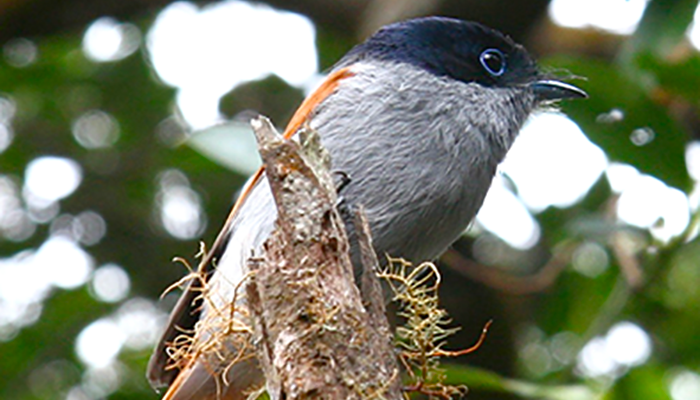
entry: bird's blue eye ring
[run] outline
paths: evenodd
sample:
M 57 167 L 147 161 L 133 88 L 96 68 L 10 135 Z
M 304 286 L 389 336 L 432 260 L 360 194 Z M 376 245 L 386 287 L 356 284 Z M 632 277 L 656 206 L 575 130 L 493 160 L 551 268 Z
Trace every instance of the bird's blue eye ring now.
M 499 50 L 495 48 L 490 48 L 485 50 L 481 53 L 479 58 L 480 62 L 486 71 L 491 75 L 495 77 L 499 77 L 505 72 L 506 68 L 506 60 L 504 54 Z

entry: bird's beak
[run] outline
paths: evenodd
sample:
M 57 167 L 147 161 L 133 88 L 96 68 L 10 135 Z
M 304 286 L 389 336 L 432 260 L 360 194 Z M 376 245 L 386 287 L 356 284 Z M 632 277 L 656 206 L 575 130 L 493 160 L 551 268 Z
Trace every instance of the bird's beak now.
M 541 81 L 536 81 L 530 84 L 532 90 L 539 101 L 552 101 L 566 99 L 587 98 L 588 96 L 586 92 L 575 86 L 560 81 L 552 80 L 539 80 Z

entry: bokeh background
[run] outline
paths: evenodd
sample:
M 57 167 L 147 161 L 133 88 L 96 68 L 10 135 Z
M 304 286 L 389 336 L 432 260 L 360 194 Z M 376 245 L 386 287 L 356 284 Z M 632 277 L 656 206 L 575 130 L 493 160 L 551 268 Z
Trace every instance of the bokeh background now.
M 342 54 L 383 24 L 414 16 L 436 14 L 479 21 L 509 34 L 536 54 L 544 67 L 588 91 L 591 98 L 541 112 L 528 123 L 505 162 L 475 223 L 442 259 L 442 302 L 462 330 L 450 341 L 450 348 L 470 347 L 489 318 L 495 322 L 482 348 L 445 366 L 448 381 L 469 385 L 471 399 L 700 399 L 700 242 L 697 237 L 700 166 L 700 18 L 697 0 L 422 0 L 297 0 L 190 2 L 155 0 L 16 0 L 0 2 L 0 373 L 0 399 L 158 399 L 144 378 L 145 363 L 177 293 L 159 298 L 164 289 L 188 272 L 173 257 L 193 259 L 201 240 L 211 243 L 227 214 L 237 189 L 259 162 L 245 116 L 257 110 L 283 126 L 297 105 Z

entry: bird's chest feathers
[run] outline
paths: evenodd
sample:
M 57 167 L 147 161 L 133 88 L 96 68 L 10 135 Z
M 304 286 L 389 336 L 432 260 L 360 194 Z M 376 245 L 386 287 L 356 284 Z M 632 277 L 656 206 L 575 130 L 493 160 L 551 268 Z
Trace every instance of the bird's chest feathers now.
M 410 70 L 401 72 L 405 78 L 397 81 L 394 75 L 386 75 L 387 69 L 365 71 L 350 79 L 319 108 L 312 126 L 319 131 L 323 143 L 331 154 L 333 169 L 347 173 L 351 180 L 340 194 L 354 205 L 363 205 L 367 211 L 373 231 L 385 229 L 393 231 L 397 240 L 423 240 L 420 236 L 429 235 L 436 239 L 433 247 L 419 251 L 419 256 L 433 256 L 433 252 L 442 250 L 466 227 L 480 206 L 499 160 L 492 150 L 486 127 L 475 124 L 471 116 L 469 97 L 452 85 L 431 75 Z

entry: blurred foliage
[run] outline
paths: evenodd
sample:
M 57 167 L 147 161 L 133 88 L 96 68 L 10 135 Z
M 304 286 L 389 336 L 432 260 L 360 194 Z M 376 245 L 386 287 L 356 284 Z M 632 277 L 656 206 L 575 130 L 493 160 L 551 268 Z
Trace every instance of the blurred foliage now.
M 565 112 L 577 121 L 590 140 L 605 150 L 611 160 L 622 162 L 633 165 L 643 172 L 657 177 L 672 186 L 687 190 L 692 187 L 685 165 L 684 154 L 688 134 L 678 121 L 669 115 L 671 111 L 654 99 L 641 82 L 618 68 L 607 63 L 591 60 L 569 59 L 552 59 L 550 64 L 573 71 L 578 75 L 586 77 L 585 89 L 593 100 L 580 104 L 573 103 L 562 105 Z M 647 143 L 640 145 L 631 140 L 631 135 L 638 129 L 648 129 L 653 138 Z M 604 116 L 616 108 L 625 115 L 623 119 L 615 121 L 606 121 Z
M 617 198 L 603 176 L 583 200 L 567 209 L 550 208 L 534 216 L 542 228 L 542 239 L 536 248 L 525 253 L 506 248 L 513 265 L 534 267 L 502 269 L 493 281 L 477 273 L 466 278 L 456 267 L 446 270 L 442 296 L 446 310 L 462 328 L 449 347 L 470 347 L 486 319 L 496 320 L 483 347 L 463 361 L 473 366 L 446 366 L 449 383 L 469 385 L 471 399 L 687 399 L 671 396 L 674 383 L 687 376 L 700 378 L 700 311 L 700 241 L 695 238 L 696 216 L 681 238 L 660 244 L 648 231 L 621 226 L 613 215 Z M 75 32 L 37 39 L 38 60 L 22 69 L 0 62 L 0 91 L 17 105 L 12 124 L 15 140 L 0 156 L 0 174 L 10 176 L 21 186 L 27 164 L 41 155 L 58 155 L 76 160 L 83 168 L 83 182 L 76 192 L 60 202 L 60 215 L 76 215 L 88 209 L 98 212 L 107 223 L 107 234 L 99 243 L 85 247 L 98 266 L 112 261 L 122 266 L 132 279 L 130 298 L 155 299 L 185 272 L 169 261 L 174 255 L 193 256 L 199 237 L 211 242 L 226 214 L 232 199 L 255 158 L 227 164 L 205 151 L 220 144 L 218 135 L 193 139 L 191 147 L 180 145 L 185 137 L 174 116 L 174 90 L 157 81 L 145 49 L 116 62 L 97 63 L 87 59 L 81 50 L 81 34 Z M 617 53 L 598 59 L 582 54 L 554 55 L 541 61 L 544 65 L 565 69 L 586 79 L 574 82 L 590 93 L 589 101 L 565 103 L 562 108 L 612 160 L 626 163 L 689 194 L 696 183 L 690 178 L 684 157 L 686 146 L 700 132 L 700 54 L 691 48 L 684 36 L 698 1 L 670 1 L 652 0 L 636 34 L 621 38 Z M 75 354 L 76 337 L 91 321 L 115 313 L 122 303 L 111 304 L 98 301 L 86 285 L 70 290 L 55 289 L 44 303 L 39 320 L 0 342 L 0 399 L 63 399 L 91 373 Z M 591 339 L 602 337 L 619 321 L 631 321 L 643 328 L 652 340 L 653 351 L 648 361 L 599 378 L 584 377 L 577 368 L 576 355 Z M 178 240 L 167 233 L 158 219 L 158 182 L 163 171 L 180 170 L 200 197 L 208 222 L 205 232 L 191 240 Z M 282 126 L 301 98 L 300 91 L 272 77 L 239 87 L 225 97 L 221 108 L 229 117 L 251 108 L 272 116 Z M 150 349 L 121 351 L 118 384 L 104 395 L 112 399 L 157 399 L 143 376 Z M 90 110 L 102 110 L 118 121 L 120 136 L 114 147 L 88 150 L 77 143 L 70 132 L 76 119 Z M 317 27 L 321 69 L 326 69 L 352 45 L 345 36 L 337 39 L 329 26 Z M 50 234 L 51 224 L 42 222 L 32 236 L 19 242 L 0 238 L 0 258 L 38 247 Z M 597 274 L 584 275 L 573 265 L 583 249 L 608 261 Z M 478 239 L 464 238 L 454 246 L 464 259 L 471 259 L 471 248 Z M 638 128 L 652 135 L 648 141 L 636 142 L 630 138 Z M 625 118 L 605 118 L 613 110 L 620 110 Z M 171 297 L 159 303 L 164 311 L 172 305 Z M 153 21 L 139 21 L 144 32 Z

